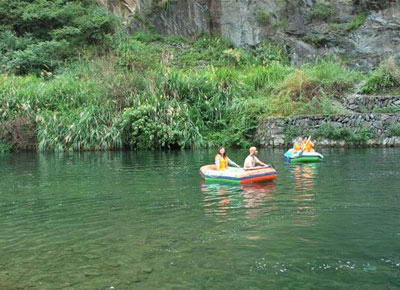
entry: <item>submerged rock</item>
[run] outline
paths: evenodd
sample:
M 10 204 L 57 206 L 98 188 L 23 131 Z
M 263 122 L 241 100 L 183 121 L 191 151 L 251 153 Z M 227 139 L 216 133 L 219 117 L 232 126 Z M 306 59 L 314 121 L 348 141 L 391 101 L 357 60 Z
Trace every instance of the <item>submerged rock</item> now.
M 149 267 L 145 267 L 147 268 L 143 268 L 142 271 L 143 273 L 148 274 L 152 273 L 153 272 L 153 268 Z

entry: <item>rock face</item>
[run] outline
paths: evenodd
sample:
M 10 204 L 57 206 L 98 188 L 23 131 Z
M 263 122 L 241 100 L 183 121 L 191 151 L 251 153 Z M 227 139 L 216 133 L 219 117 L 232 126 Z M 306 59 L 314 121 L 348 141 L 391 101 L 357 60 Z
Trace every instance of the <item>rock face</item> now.
M 322 55 L 331 54 L 337 54 L 345 57 L 350 64 L 366 69 L 370 69 L 387 56 L 400 55 L 400 0 L 244 0 L 97 0 L 115 14 L 125 18 L 132 31 L 141 26 L 144 22 L 153 25 L 160 33 L 167 34 L 190 36 L 205 33 L 217 34 L 231 41 L 237 47 L 254 46 L 268 39 L 276 41 L 286 45 L 294 63 L 306 61 Z
M 129 20 L 136 12 L 141 10 L 140 9 L 141 5 L 140 0 L 97 0 L 99 3 L 113 13 L 125 19 L 125 20 Z

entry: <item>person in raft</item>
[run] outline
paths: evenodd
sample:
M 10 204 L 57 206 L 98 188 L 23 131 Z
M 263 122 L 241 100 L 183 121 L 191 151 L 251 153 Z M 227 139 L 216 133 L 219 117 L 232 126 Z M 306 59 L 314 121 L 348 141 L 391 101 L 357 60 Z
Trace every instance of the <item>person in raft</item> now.
M 249 149 L 249 153 L 250 153 L 246 158 L 244 164 L 244 168 L 252 168 L 256 167 L 256 165 L 266 166 L 268 165 L 259 160 L 256 156 L 258 152 L 256 147 L 252 147 Z
M 303 147 L 304 148 L 303 150 L 307 152 L 314 152 L 315 150 L 314 151 L 314 146 L 315 146 L 311 139 L 312 138 L 309 138 L 305 140 Z
M 301 137 L 297 137 L 294 141 L 294 143 L 293 150 L 296 151 L 303 151 L 303 138 Z
M 220 147 L 216 156 L 215 157 L 215 163 L 217 170 L 225 170 L 229 168 L 229 164 L 230 165 L 240 168 L 241 167 L 231 160 L 229 158 L 226 153 L 226 151 L 224 147 Z

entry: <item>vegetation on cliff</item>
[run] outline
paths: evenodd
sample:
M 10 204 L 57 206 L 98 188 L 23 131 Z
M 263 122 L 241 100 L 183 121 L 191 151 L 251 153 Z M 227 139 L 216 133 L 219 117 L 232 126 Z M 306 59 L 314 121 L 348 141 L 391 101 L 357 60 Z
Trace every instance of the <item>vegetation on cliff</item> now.
M 384 65 L 368 76 L 348 69 L 336 57 L 322 59 L 301 67 L 291 66 L 285 49 L 273 43 L 266 42 L 253 49 L 238 49 L 220 38 L 203 35 L 191 40 L 178 37 L 168 37 L 142 32 L 130 36 L 123 32 L 118 20 L 89 1 L 10 1 L 0 0 L 0 70 L 0 150 L 37 148 L 41 150 L 86 150 L 180 148 L 217 145 L 246 146 L 260 118 L 306 114 L 333 114 L 347 112 L 337 100 L 362 80 L 367 80 L 363 90 L 370 92 L 396 87 L 399 81 L 396 63 L 389 67 Z

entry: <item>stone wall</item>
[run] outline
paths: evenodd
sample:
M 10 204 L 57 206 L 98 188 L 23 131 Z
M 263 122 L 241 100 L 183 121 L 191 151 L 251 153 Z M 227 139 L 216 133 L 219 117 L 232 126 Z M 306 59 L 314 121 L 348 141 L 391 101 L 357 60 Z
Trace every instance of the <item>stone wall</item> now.
M 348 109 L 352 111 L 361 113 L 366 112 L 370 112 L 377 108 L 382 109 L 390 107 L 400 107 L 400 96 L 372 96 L 360 95 L 356 94 L 351 96 L 346 97 L 344 101 L 344 106 Z
M 364 145 L 375 146 L 400 146 L 400 136 L 395 136 L 389 137 L 389 132 L 392 127 L 400 124 L 400 114 L 387 114 L 367 113 L 365 114 L 339 115 L 325 116 L 321 115 L 309 116 L 299 116 L 288 118 L 271 118 L 260 123 L 255 136 L 256 142 L 265 147 L 279 147 L 288 146 L 290 142 L 285 137 L 285 129 L 289 127 L 294 127 L 312 129 L 317 129 L 322 125 L 327 123 L 340 128 L 346 128 L 352 131 L 355 131 L 361 128 L 368 128 L 374 133 L 374 137 L 367 141 Z M 322 139 L 318 141 L 318 145 L 329 146 L 352 146 L 342 140 L 334 140 Z

